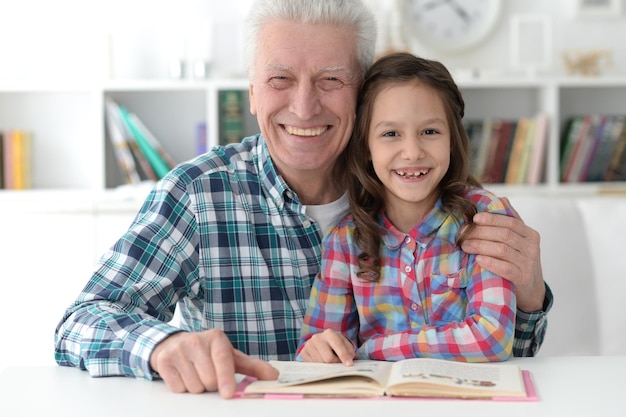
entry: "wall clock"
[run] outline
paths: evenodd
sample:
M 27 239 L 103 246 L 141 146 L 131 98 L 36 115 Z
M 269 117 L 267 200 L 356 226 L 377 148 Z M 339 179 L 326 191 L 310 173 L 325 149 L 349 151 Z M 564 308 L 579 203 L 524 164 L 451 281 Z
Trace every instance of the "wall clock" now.
M 403 0 L 405 8 L 405 16 L 409 19 L 408 30 L 424 45 L 440 51 L 456 52 L 473 48 L 487 38 L 491 33 L 501 17 L 502 0 Z

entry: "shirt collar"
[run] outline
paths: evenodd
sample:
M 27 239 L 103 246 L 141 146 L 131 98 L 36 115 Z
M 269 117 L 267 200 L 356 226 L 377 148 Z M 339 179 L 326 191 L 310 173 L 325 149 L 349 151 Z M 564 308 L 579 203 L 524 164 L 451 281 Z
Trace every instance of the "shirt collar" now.
M 424 220 L 414 227 L 408 234 L 398 230 L 384 214 L 381 214 L 381 218 L 380 223 L 386 232 L 382 237 L 383 243 L 391 249 L 397 249 L 405 240 L 407 236 L 411 237 L 417 242 L 428 244 L 436 237 L 453 243 L 455 240 L 461 225 L 449 214 L 442 210 L 442 200 L 438 199 L 433 209 L 425 216 Z
M 262 134 L 259 134 L 255 152 L 258 156 L 257 161 L 257 171 L 262 176 L 261 180 L 266 190 L 268 190 L 271 197 L 276 203 L 278 207 L 283 208 L 286 200 L 292 200 L 299 204 L 299 201 L 295 192 L 291 190 L 280 174 L 278 173 L 269 153 L 269 150 Z

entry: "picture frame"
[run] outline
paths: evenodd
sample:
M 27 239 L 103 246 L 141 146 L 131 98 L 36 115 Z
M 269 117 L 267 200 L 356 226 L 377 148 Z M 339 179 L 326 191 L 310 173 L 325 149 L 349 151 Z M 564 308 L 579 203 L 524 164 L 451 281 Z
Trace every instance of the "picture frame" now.
M 543 14 L 519 14 L 511 16 L 510 25 L 510 54 L 511 64 L 514 69 L 526 71 L 529 76 L 534 76 L 538 70 L 549 70 L 551 66 L 552 48 L 552 24 L 550 16 Z
M 574 0 L 574 16 L 580 18 L 611 17 L 619 17 L 622 13 L 622 0 Z

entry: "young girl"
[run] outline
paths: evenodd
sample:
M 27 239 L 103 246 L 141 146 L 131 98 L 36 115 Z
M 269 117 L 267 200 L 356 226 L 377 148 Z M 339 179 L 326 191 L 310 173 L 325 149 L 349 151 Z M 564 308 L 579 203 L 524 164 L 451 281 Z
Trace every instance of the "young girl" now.
M 510 282 L 480 267 L 473 256 L 461 251 L 460 246 L 475 213 L 485 211 L 515 216 L 514 210 L 503 200 L 486 191 L 469 172 L 469 140 L 462 123 L 464 103 L 461 93 L 447 70 L 441 63 L 416 57 L 405 52 L 382 57 L 368 72 L 359 95 L 355 130 L 345 154 L 350 180 L 348 191 L 352 211 L 324 239 L 321 270 L 312 288 L 296 360 L 351 363 L 353 359 L 397 360 L 413 357 L 431 357 L 473 362 L 506 360 L 511 357 L 515 316 L 515 294 Z

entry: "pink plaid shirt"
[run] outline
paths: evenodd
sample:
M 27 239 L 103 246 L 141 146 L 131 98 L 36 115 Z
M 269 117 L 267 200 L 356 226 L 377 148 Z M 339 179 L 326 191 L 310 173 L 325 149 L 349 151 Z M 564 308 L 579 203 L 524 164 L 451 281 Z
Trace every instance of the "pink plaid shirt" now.
M 510 282 L 480 267 L 473 256 L 463 252 L 454 242 L 461 225 L 441 210 L 441 200 L 435 207 L 423 221 L 406 234 L 396 229 L 385 216 L 381 216 L 381 223 L 386 231 L 381 242 L 382 264 L 379 282 L 368 282 L 357 277 L 358 267 L 357 257 L 360 252 L 354 241 L 354 222 L 351 216 L 346 217 L 324 239 L 321 271 L 314 282 L 302 330 L 297 359 L 304 343 L 314 334 L 329 328 L 341 333 L 354 344 L 359 359 L 396 360 L 413 357 L 430 357 L 474 362 L 507 360 L 511 356 L 515 326 L 515 298 L 513 286 Z M 504 201 L 481 189 L 470 189 L 466 195 L 477 205 L 478 210 L 515 216 L 513 209 Z

